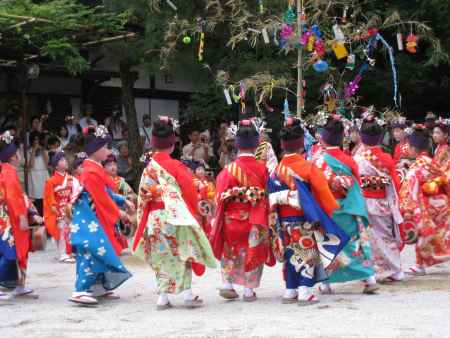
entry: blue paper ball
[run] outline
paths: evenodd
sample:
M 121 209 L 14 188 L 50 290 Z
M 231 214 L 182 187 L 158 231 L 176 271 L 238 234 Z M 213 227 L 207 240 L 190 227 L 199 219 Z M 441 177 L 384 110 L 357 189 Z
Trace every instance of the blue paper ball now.
M 313 69 L 317 72 L 324 72 L 328 70 L 328 63 L 326 61 L 320 60 L 313 64 Z

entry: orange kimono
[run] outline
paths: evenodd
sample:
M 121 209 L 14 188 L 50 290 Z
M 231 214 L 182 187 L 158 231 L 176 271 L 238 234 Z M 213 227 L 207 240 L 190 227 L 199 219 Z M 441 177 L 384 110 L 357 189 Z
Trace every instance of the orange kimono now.
M 30 251 L 30 231 L 21 229 L 21 222 L 28 220 L 28 214 L 26 197 L 21 187 L 16 170 L 13 166 L 7 163 L 2 163 L 0 169 L 0 285 L 7 287 L 13 287 L 17 285 L 23 285 L 25 279 L 28 259 L 28 255 Z

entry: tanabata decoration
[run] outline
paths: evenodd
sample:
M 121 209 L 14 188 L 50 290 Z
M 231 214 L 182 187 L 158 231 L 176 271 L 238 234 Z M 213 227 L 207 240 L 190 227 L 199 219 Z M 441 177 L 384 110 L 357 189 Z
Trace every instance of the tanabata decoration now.
M 343 11 L 343 15 L 341 19 L 342 23 L 346 23 L 347 21 L 347 15 L 349 7 L 347 6 L 345 6 Z
M 292 35 L 294 32 L 294 28 L 287 24 L 282 24 L 281 34 L 281 38 L 284 40 L 288 40 Z
M 391 66 L 393 81 L 393 100 L 396 108 L 398 105 L 398 88 L 397 73 L 393 49 L 379 33 L 377 33 L 369 38 L 368 44 L 365 50 L 367 57 L 367 61 L 362 64 L 357 75 L 354 80 L 350 81 L 347 85 L 345 89 L 345 98 L 348 99 L 356 94 L 359 88 L 359 83 L 361 80 L 364 73 L 369 69 L 369 65 L 373 66 L 374 62 L 373 55 L 376 49 L 379 42 L 381 42 L 388 51 Z M 371 32 L 379 32 L 374 27 Z
M 293 6 L 289 6 L 289 7 L 284 14 L 283 19 L 283 20 L 286 24 L 291 25 L 295 23 L 297 19 L 297 16 L 292 7 Z
M 356 58 L 355 54 L 352 53 L 347 56 L 347 60 L 346 69 L 350 70 L 354 70 L 356 65 Z
M 403 37 L 402 33 L 397 33 L 396 38 L 397 36 L 397 44 L 399 51 L 403 51 L 404 49 L 403 41 Z
M 291 114 L 290 112 L 288 99 L 286 98 L 285 97 L 283 109 L 284 120 L 287 121 Z
M 205 33 L 202 31 L 200 34 L 200 40 L 198 54 L 198 59 L 201 63 L 204 59 L 204 51 L 205 37 Z
M 343 42 L 345 41 L 345 37 L 343 32 L 338 24 L 334 24 L 332 28 L 333 28 L 334 38 L 336 41 Z
M 264 13 L 264 5 L 263 0 L 258 0 L 258 5 L 259 13 L 262 14 Z
M 348 52 L 345 46 L 342 42 L 335 42 L 332 44 L 332 48 L 334 52 L 337 59 L 340 60 L 347 57 L 348 56 Z
M 413 54 L 417 53 L 417 47 L 418 37 L 412 33 L 410 33 L 407 38 L 406 49 L 408 52 Z
M 329 67 L 327 62 L 323 60 L 317 60 L 313 65 L 313 69 L 317 72 L 323 72 L 327 71 Z
M 185 43 L 186 45 L 191 43 L 191 37 L 189 36 L 184 36 L 182 42 L 183 40 L 184 45 Z

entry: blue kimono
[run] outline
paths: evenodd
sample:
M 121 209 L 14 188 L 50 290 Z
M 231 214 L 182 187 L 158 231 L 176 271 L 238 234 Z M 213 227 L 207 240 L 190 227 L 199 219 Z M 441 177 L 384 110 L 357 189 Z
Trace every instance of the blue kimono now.
M 289 205 L 277 205 L 276 227 L 277 247 L 282 248 L 277 256 L 284 261 L 284 275 L 287 289 L 296 289 L 301 286 L 312 287 L 317 283 L 328 279 L 326 269 L 333 261 L 349 240 L 345 233 L 326 213 L 321 207 L 311 192 L 310 185 L 298 176 L 291 176 L 292 183 L 289 187 L 278 175 L 280 166 L 269 180 L 268 188 L 269 194 L 287 191 L 298 191 L 298 203 L 302 210 L 289 215 Z M 280 172 L 287 172 L 284 167 Z
M 83 190 L 73 207 L 73 218 L 70 227 L 70 240 L 76 260 L 76 282 L 75 287 L 77 292 L 89 292 L 95 284 L 100 284 L 107 291 L 114 290 L 132 276 L 122 263 L 98 219 L 94 209 L 94 204 L 88 192 Z M 114 201 L 119 205 L 123 205 L 125 201 L 124 197 L 113 193 L 107 188 L 107 192 Z

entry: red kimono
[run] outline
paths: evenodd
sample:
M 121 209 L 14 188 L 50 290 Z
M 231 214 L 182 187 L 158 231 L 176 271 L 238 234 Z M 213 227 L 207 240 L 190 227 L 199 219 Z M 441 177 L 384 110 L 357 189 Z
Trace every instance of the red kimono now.
M 15 168 L 8 163 L 1 164 L 0 181 L 2 196 L 0 196 L 0 204 L 3 201 L 7 208 L 7 214 L 9 219 L 16 249 L 17 260 L 21 269 L 25 270 L 27 267 L 28 255 L 30 251 L 30 235 L 29 230 L 21 230 L 20 225 L 20 219 L 23 218 L 28 220 L 28 212 L 26 202 L 26 197 L 23 191 Z M 2 224 L 2 219 L 0 219 L 0 228 L 7 224 Z
M 439 144 L 436 149 L 433 158 L 433 162 L 438 166 L 443 169 L 447 167 L 450 162 L 450 147 L 449 145 L 445 143 L 446 144 Z
M 60 240 L 61 234 L 61 230 L 58 225 L 59 222 L 64 222 L 66 217 L 66 209 L 70 204 L 73 191 L 74 177 L 68 174 L 62 174 L 56 171 L 45 183 L 44 198 L 44 215 L 45 225 L 48 232 L 56 241 Z M 57 212 L 53 212 L 52 208 L 55 208 Z M 68 240 L 66 240 L 66 241 L 68 245 Z
M 251 288 L 259 286 L 263 264 L 269 260 L 269 264 L 274 264 L 274 260 L 270 255 L 268 236 L 268 218 L 269 208 L 266 193 L 266 187 L 268 179 L 268 172 L 264 163 L 257 160 L 251 155 L 240 155 L 234 162 L 224 168 L 217 178 L 216 185 L 216 199 L 217 209 L 211 237 L 214 254 L 217 259 L 222 260 L 222 272 L 225 280 L 233 284 L 239 284 Z

